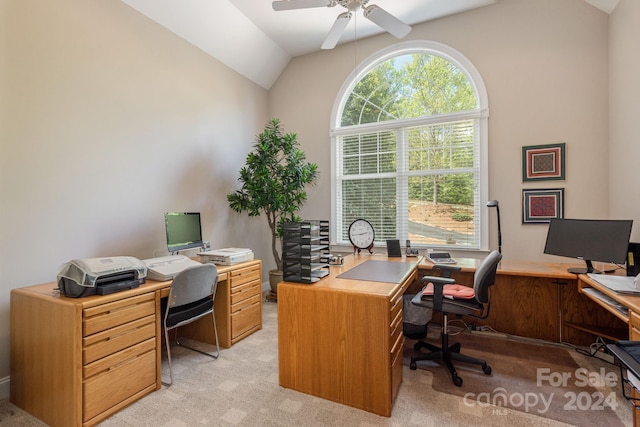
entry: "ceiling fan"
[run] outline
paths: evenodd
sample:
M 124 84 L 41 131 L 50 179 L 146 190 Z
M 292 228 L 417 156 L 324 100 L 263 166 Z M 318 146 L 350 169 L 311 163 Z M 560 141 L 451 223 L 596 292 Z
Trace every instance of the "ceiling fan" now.
M 322 45 L 322 49 L 333 49 L 336 45 L 351 19 L 353 13 L 362 8 L 364 17 L 368 19 L 397 38 L 403 38 L 411 31 L 411 27 L 375 4 L 367 6 L 368 0 L 275 0 L 272 4 L 273 9 L 277 11 L 321 7 L 334 7 L 338 4 L 348 10 L 340 14 L 337 18 L 326 37 Z

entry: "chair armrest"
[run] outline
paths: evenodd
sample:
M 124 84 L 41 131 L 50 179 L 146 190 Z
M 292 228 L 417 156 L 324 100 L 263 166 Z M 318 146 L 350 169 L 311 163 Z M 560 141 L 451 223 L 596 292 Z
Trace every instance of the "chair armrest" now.
M 456 283 L 455 279 L 446 277 L 436 276 L 423 276 L 420 283 L 424 286 L 421 292 L 422 294 L 426 288 L 426 286 L 429 282 L 433 283 L 434 287 L 433 302 L 433 309 L 436 311 L 442 311 L 443 297 L 443 291 L 444 285 L 449 284 L 454 284 Z
M 423 276 L 420 282 L 423 286 L 430 282 L 434 283 L 434 286 L 442 288 L 443 285 L 448 284 L 455 284 L 456 280 L 452 278 L 448 277 L 436 276 Z

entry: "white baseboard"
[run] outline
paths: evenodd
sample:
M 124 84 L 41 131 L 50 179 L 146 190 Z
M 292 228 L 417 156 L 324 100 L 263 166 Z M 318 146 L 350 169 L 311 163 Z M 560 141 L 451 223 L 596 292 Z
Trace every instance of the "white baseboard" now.
M 8 377 L 0 378 L 0 399 L 8 399 L 10 396 L 10 376 L 6 376 Z

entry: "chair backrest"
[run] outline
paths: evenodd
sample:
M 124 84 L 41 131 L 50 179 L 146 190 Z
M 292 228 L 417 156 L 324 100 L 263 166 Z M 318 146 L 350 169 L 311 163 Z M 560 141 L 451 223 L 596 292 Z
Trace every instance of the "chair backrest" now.
M 215 294 L 218 276 L 217 268 L 214 264 L 209 263 L 190 267 L 178 273 L 174 278 L 170 289 L 170 293 L 168 299 L 168 307 L 171 308 L 180 306 L 194 302 Z
M 493 285 L 495 281 L 496 272 L 498 265 L 502 258 L 502 254 L 497 251 L 493 251 L 485 257 L 476 270 L 474 277 L 474 291 L 476 300 L 483 304 L 489 303 L 489 287 Z

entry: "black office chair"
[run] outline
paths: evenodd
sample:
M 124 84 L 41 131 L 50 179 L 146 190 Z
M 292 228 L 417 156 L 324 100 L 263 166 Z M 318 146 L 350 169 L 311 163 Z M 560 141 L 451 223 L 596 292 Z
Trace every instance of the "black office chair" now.
M 220 352 L 214 312 L 214 301 L 218 276 L 216 265 L 208 263 L 187 268 L 176 275 L 173 280 L 168 298 L 162 302 L 163 322 L 169 367 L 170 382 L 161 381 L 165 385 L 170 387 L 173 382 L 171 351 L 169 336 L 169 330 L 176 329 L 176 344 L 204 354 L 217 359 Z M 177 335 L 177 328 L 195 321 L 207 315 L 211 315 L 216 343 L 216 354 L 210 353 L 181 343 Z
M 491 367 L 483 360 L 460 354 L 460 343 L 449 346 L 448 341 L 448 315 L 465 316 L 481 319 L 488 317 L 490 305 L 490 288 L 494 283 L 498 264 L 503 256 L 497 251 L 492 251 L 480 264 L 475 273 L 473 286 L 474 296 L 470 299 L 452 299 L 443 296 L 444 285 L 455 285 L 455 280 L 451 276 L 452 271 L 461 270 L 458 266 L 436 264 L 433 270 L 442 270 L 444 277 L 430 276 L 424 276 L 420 281 L 426 287 L 413 298 L 412 303 L 418 306 L 431 309 L 435 312 L 443 312 L 443 327 L 441 335 L 441 348 L 419 340 L 414 346 L 415 351 L 424 348 L 430 349 L 430 353 L 411 356 L 410 369 L 415 370 L 417 366 L 416 361 L 441 359 L 451 372 L 453 383 L 457 386 L 461 386 L 463 381 L 458 375 L 453 364 L 454 360 L 480 365 L 485 374 L 491 374 Z M 429 281 L 433 284 L 433 295 L 423 295 Z

